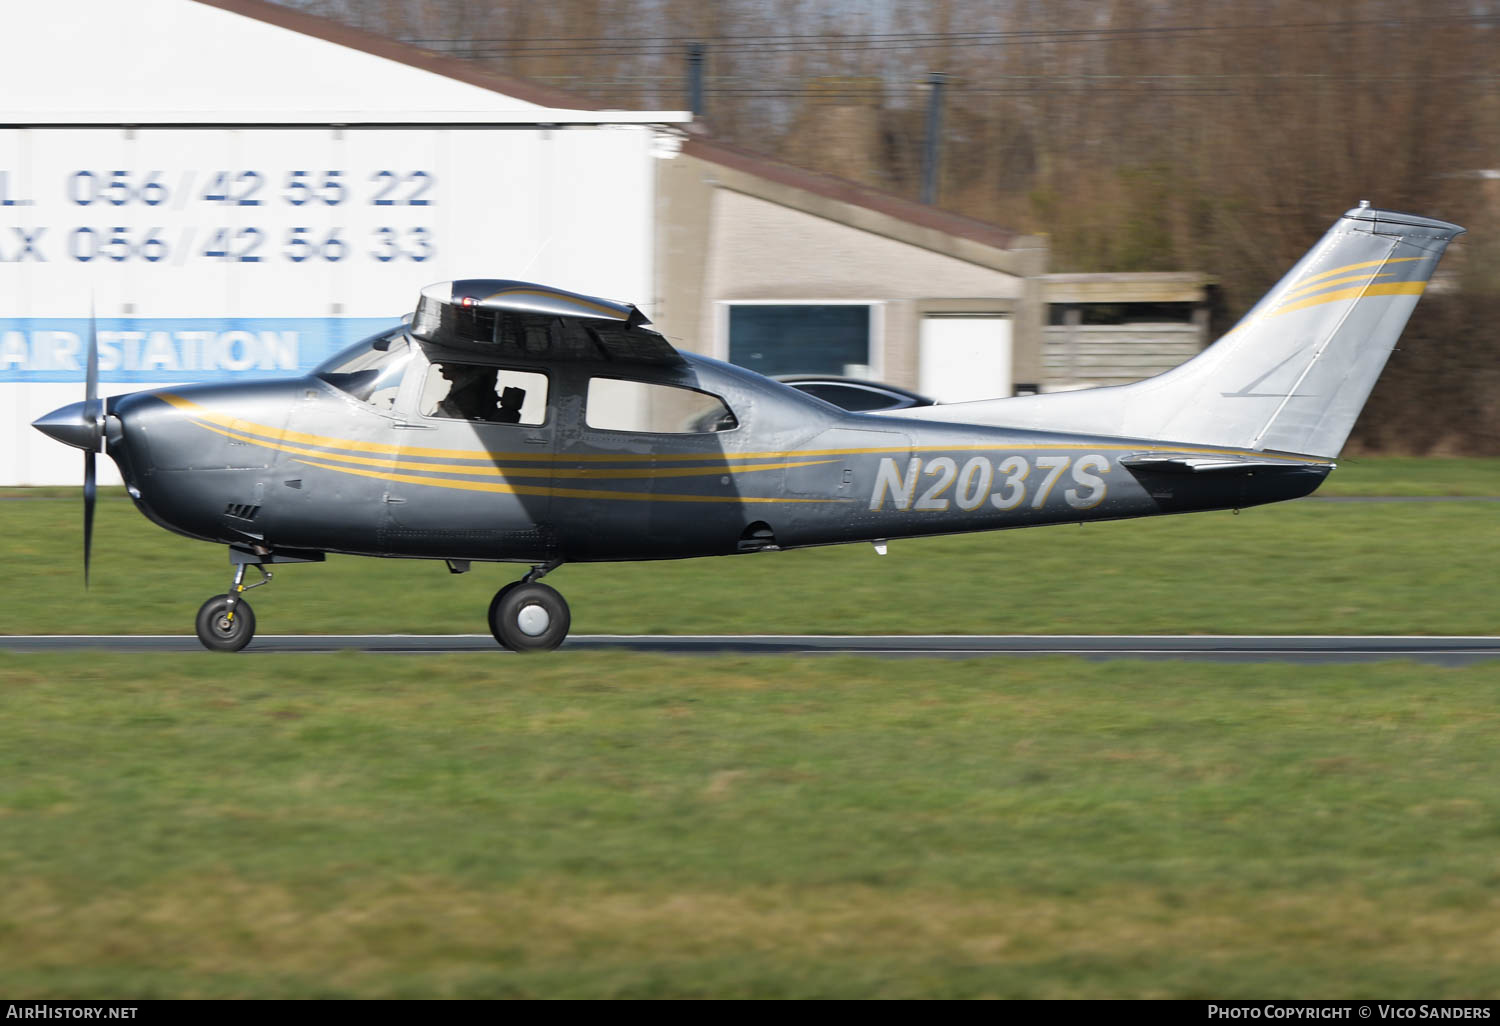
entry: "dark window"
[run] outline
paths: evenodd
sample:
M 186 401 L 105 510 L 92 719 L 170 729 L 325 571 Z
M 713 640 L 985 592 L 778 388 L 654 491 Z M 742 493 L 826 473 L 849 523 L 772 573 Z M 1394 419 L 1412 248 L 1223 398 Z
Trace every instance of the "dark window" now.
M 547 377 L 540 373 L 444 361 L 432 364 L 427 373 L 419 408 L 422 414 L 429 417 L 530 425 L 540 425 L 546 421 Z
M 856 386 L 837 384 L 796 384 L 798 389 L 851 412 L 863 412 L 911 405 L 911 400 L 903 396 Z
M 851 366 L 866 367 L 870 362 L 871 309 L 866 305 L 791 305 L 747 304 L 729 306 L 729 361 L 769 376 L 803 373 L 845 375 Z
M 1165 303 L 1123 302 L 1115 303 L 1049 304 L 1049 326 L 1060 326 L 1066 324 L 1066 315 L 1070 305 L 1076 306 L 1080 314 L 1080 324 L 1088 326 L 1116 326 L 1138 324 L 1191 323 L 1195 305 L 1188 303 Z

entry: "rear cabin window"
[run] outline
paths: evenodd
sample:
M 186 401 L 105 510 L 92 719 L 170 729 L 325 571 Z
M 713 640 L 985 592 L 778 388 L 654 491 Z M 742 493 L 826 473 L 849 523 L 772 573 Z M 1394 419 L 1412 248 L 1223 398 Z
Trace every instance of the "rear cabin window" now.
M 669 434 L 700 434 L 730 430 L 738 426 L 738 421 L 725 403 L 716 396 L 682 387 L 611 378 L 593 378 L 589 381 L 585 418 L 587 426 L 594 429 Z
M 899 398 L 890 394 L 850 385 L 817 383 L 798 386 L 800 390 L 839 407 L 854 412 L 860 412 L 885 409 L 898 406 L 902 403 Z
M 433 363 L 428 369 L 420 401 L 420 412 L 427 417 L 536 426 L 545 423 L 548 394 L 548 379 L 544 374 L 489 366 L 442 361 Z

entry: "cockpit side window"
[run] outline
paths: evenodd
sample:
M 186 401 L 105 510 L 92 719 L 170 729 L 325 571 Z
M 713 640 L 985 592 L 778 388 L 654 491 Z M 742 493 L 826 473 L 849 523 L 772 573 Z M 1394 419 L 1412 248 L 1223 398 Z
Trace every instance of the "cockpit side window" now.
M 731 430 L 738 427 L 738 420 L 723 400 L 714 395 L 683 387 L 621 379 L 597 377 L 589 380 L 585 417 L 587 426 L 594 429 L 674 434 L 712 433 Z
M 404 373 L 412 358 L 413 350 L 403 328 L 368 339 L 340 353 L 315 370 L 315 376 L 336 388 L 383 411 L 391 410 L 394 406 Z
M 542 373 L 443 360 L 429 366 L 420 401 L 420 412 L 427 417 L 537 426 L 545 423 L 547 416 L 548 378 Z

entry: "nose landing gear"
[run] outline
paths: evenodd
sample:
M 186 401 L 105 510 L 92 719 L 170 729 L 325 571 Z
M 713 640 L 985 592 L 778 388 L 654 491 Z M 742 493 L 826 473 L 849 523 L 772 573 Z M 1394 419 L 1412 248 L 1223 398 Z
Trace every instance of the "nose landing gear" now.
M 201 643 L 210 650 L 231 652 L 243 649 L 254 636 L 256 623 L 253 609 L 241 596 L 243 592 L 270 582 L 273 575 L 260 564 L 251 564 L 262 574 L 262 580 L 249 585 L 243 584 L 246 563 L 237 563 L 230 592 L 212 597 L 201 606 L 196 619 L 196 633 Z
M 488 617 L 492 634 L 503 647 L 519 652 L 546 651 L 556 649 L 566 637 L 571 623 L 571 614 L 568 605 L 559 592 L 549 586 L 539 583 L 539 579 L 560 565 L 560 561 L 536 566 L 521 580 L 507 585 L 499 590 L 490 604 Z

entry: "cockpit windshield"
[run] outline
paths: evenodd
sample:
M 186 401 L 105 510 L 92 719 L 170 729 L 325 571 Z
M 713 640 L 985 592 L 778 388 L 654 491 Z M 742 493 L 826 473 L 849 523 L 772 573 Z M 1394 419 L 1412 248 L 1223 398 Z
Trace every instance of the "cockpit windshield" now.
M 403 326 L 364 340 L 341 352 L 315 369 L 314 375 L 336 388 L 381 409 L 393 408 L 405 370 L 413 355 L 412 347 Z

